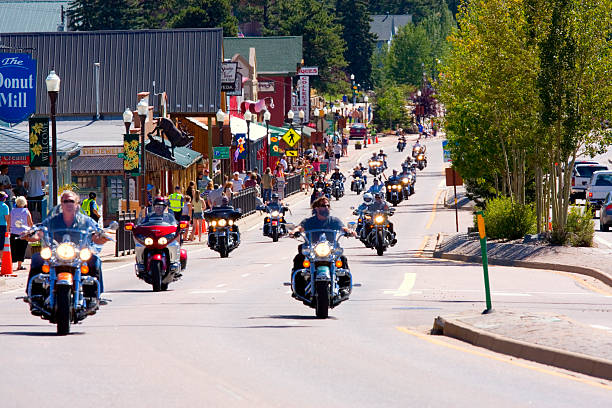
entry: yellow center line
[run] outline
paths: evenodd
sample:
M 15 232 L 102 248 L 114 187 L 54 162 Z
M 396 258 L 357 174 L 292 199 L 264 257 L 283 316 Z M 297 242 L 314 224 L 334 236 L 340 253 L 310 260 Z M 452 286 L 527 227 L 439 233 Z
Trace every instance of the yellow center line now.
M 423 251 L 429 240 L 430 236 L 425 236 L 422 241 L 419 247 L 419 248 L 415 254 L 415 257 L 419 257 L 419 258 L 423 256 Z
M 437 207 L 438 201 L 440 196 L 444 190 L 439 190 L 434 200 L 432 211 L 432 213 L 428 222 L 425 228 L 428 229 L 431 227 L 434 221 L 437 209 Z
M 584 278 L 580 276 L 577 276 L 571 273 L 559 271 L 551 271 L 553 272 L 567 277 L 573 279 L 577 283 L 584 288 L 603 295 L 607 296 L 611 296 L 612 292 L 604 289 L 601 289 L 595 286 L 584 280 Z
M 502 362 L 525 368 L 546 374 L 578 382 L 592 386 L 599 387 L 608 390 L 612 390 L 612 386 L 592 380 L 573 376 L 562 372 L 558 372 L 550 369 L 521 362 L 513 359 L 514 357 L 504 357 L 475 350 L 445 342 L 432 336 L 420 333 L 409 329 L 405 327 L 397 326 L 396 329 L 402 332 L 434 344 L 471 354 Z
M 404 278 L 400 286 L 397 290 L 387 290 L 383 292 L 386 294 L 393 294 L 393 296 L 409 296 L 413 287 L 415 283 L 416 277 L 416 273 L 405 273 Z

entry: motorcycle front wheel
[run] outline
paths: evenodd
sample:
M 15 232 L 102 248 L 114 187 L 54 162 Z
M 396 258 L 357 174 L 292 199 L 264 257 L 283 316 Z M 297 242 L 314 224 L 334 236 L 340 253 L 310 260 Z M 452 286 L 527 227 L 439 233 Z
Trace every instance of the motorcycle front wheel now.
M 324 319 L 328 317 L 329 309 L 328 283 L 329 282 L 323 281 L 318 281 L 315 285 L 316 292 L 315 293 L 316 300 L 315 309 L 317 318 Z
M 220 257 L 223 258 L 227 258 L 229 253 L 226 243 L 223 241 L 219 243 L 219 249 Z
M 382 256 L 384 252 L 384 241 L 382 232 L 378 232 L 377 237 L 377 244 L 376 248 L 377 254 L 378 256 Z
M 71 326 L 71 297 L 72 287 L 65 285 L 58 285 L 56 289 L 56 315 L 57 335 L 65 335 L 69 334 Z
M 273 229 L 272 236 L 273 242 L 278 242 L 279 236 L 278 229 Z
M 161 291 L 162 283 L 162 265 L 160 261 L 155 261 L 151 263 L 151 267 L 152 287 L 154 292 L 158 292 Z

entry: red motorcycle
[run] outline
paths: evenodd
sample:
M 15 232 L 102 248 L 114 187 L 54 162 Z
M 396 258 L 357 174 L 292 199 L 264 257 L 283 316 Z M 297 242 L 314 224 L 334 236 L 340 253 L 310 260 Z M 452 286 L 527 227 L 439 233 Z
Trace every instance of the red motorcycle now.
M 133 235 L 136 245 L 136 264 L 135 269 L 137 277 L 152 285 L 154 292 L 167 290 L 169 283 L 176 281 L 182 277 L 182 271 L 186 268 L 187 260 L 186 250 L 181 248 L 181 231 L 189 226 L 186 222 L 177 223 L 173 215 L 165 213 L 160 216 L 150 215 L 140 220 L 137 224 L 127 223 L 124 229 L 133 231 Z

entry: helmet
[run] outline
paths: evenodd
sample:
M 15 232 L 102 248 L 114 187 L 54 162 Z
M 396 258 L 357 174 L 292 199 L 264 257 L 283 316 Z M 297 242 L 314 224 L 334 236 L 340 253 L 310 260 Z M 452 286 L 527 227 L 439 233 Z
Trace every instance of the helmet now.
M 383 195 L 382 196 L 382 192 L 376 192 L 374 195 L 375 198 L 380 199 L 381 199 Z
M 273 200 L 277 200 L 279 199 L 279 195 L 276 193 L 272 193 L 271 198 Z
M 157 196 L 159 197 L 155 197 L 153 201 L 153 206 L 162 205 L 162 206 L 166 206 L 166 202 L 164 198 L 165 197 Z
M 367 203 L 369 203 L 373 201 L 373 197 L 371 193 L 365 193 L 363 196 L 363 201 Z

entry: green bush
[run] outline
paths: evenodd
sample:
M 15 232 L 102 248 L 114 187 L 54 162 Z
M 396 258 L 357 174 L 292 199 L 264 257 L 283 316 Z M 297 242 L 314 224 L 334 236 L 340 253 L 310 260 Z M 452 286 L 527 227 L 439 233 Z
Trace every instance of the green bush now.
M 572 246 L 589 247 L 593 245 L 594 231 L 594 225 L 592 219 L 592 211 L 587 207 L 583 211 L 579 208 L 573 207 L 569 210 L 566 227 L 568 241 Z
M 527 234 L 531 234 L 536 232 L 536 216 L 535 211 L 532 205 L 525 205 L 514 202 L 508 197 L 500 196 L 487 200 L 484 215 L 486 234 L 490 239 L 516 239 L 521 238 Z M 477 227 L 475 216 L 475 226 Z

